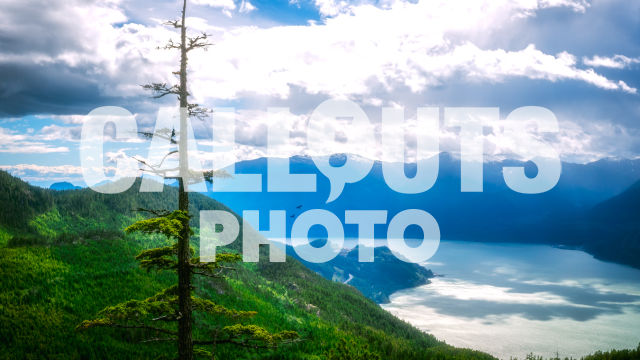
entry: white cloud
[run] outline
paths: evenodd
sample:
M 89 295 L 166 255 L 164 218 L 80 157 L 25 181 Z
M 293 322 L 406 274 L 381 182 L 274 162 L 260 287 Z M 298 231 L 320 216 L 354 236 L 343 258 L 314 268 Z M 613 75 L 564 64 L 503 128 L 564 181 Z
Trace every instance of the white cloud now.
M 431 87 L 438 86 L 457 77 L 473 81 L 501 82 L 516 77 L 554 81 L 571 80 L 584 82 L 603 89 L 635 93 L 636 89 L 621 81 L 612 80 L 592 70 L 578 67 L 574 56 L 564 51 L 555 55 L 545 53 L 532 45 L 517 50 L 482 49 L 466 38 L 478 32 L 486 33 L 488 37 L 500 31 L 504 23 L 531 16 L 541 8 L 563 6 L 579 11 L 585 3 L 581 1 L 513 1 L 502 0 L 462 2 L 440 0 L 415 3 L 396 1 L 383 8 L 365 4 L 350 7 L 348 12 L 325 19 L 324 24 L 305 26 L 280 26 L 268 28 L 241 27 L 227 31 L 217 39 L 215 51 L 192 55 L 191 62 L 195 75 L 191 82 L 194 95 L 201 100 L 209 98 L 235 99 L 249 93 L 286 98 L 290 95 L 291 86 L 297 86 L 309 93 L 341 97 L 372 96 L 372 89 L 382 88 L 390 94 L 400 86 L 405 86 L 417 93 Z
M 198 101 L 209 99 L 236 99 L 250 93 L 287 99 L 292 85 L 299 87 L 308 93 L 344 97 L 373 97 L 372 88 L 383 89 L 389 94 L 402 85 L 416 93 L 460 76 L 471 81 L 506 81 L 510 78 L 521 77 L 554 81 L 567 80 L 582 81 L 603 89 L 635 93 L 636 89 L 622 81 L 612 80 L 591 70 L 577 67 L 575 57 L 565 52 L 555 55 L 543 53 L 533 45 L 510 51 L 497 48 L 481 48 L 469 40 L 474 34 L 483 33 L 487 36 L 498 33 L 504 24 L 535 15 L 537 10 L 553 7 L 565 7 L 577 12 L 585 11 L 589 3 L 582 0 L 504 0 L 456 1 L 440 0 L 412 2 L 401 0 L 382 1 L 377 7 L 362 1 L 351 3 L 339 0 L 316 0 L 322 13 L 333 14 L 320 24 L 305 26 L 278 26 L 267 28 L 248 26 L 224 29 L 210 25 L 205 19 L 190 17 L 188 25 L 194 30 L 212 32 L 215 51 L 192 53 L 191 58 L 193 73 L 191 88 Z M 62 27 L 69 40 L 59 47 L 34 47 L 27 53 L 11 52 L 0 54 L 0 61 L 27 61 L 43 64 L 63 64 L 90 69 L 88 75 L 98 79 L 104 96 L 132 96 L 144 94 L 138 85 L 150 82 L 173 82 L 177 53 L 155 49 L 178 34 L 159 23 L 152 25 L 125 23 L 126 15 L 116 2 L 95 0 L 83 6 L 57 1 L 65 11 L 53 11 L 53 4 L 45 7 L 55 27 Z M 193 3 L 212 6 L 229 11 L 239 8 L 233 0 L 192 0 Z M 11 29 L 13 35 L 16 25 L 10 11 L 0 15 L 0 29 Z M 239 11 L 246 12 L 256 9 L 248 0 L 242 0 Z M 61 18 L 57 13 L 69 13 L 69 17 Z M 385 94 L 378 94 L 377 99 L 382 101 Z M 75 19 L 73 26 L 69 25 L 69 18 Z M 627 61 L 619 55 L 616 61 Z
M 0 127 L 0 153 L 13 153 L 17 154 L 36 153 L 54 153 L 69 152 L 69 148 L 65 146 L 60 146 L 48 144 L 40 141 L 33 141 L 31 137 L 17 132 L 16 131 Z
M 586 0 L 543 0 L 539 3 L 541 8 L 558 7 L 567 7 L 572 9 L 577 12 L 583 13 L 590 7 L 590 3 Z
M 198 102 L 222 99 L 234 100 L 254 94 L 290 100 L 293 86 L 308 94 L 351 98 L 376 107 L 399 100 L 392 95 L 399 89 L 409 89 L 415 93 L 459 79 L 469 82 L 506 82 L 513 78 L 539 79 L 553 82 L 570 80 L 586 83 L 601 89 L 633 93 L 638 91 L 623 81 L 610 79 L 592 69 L 579 66 L 575 56 L 565 51 L 557 54 L 546 53 L 532 44 L 521 48 L 507 49 L 479 45 L 473 42 L 474 34 L 482 33 L 489 37 L 500 34 L 506 24 L 534 16 L 541 9 L 562 7 L 578 13 L 587 11 L 588 2 L 580 0 L 498 0 L 459 1 L 437 0 L 413 2 L 397 0 L 377 2 L 378 7 L 362 1 L 347 3 L 343 1 L 317 0 L 316 4 L 326 17 L 321 23 L 304 26 L 274 26 L 266 28 L 243 26 L 224 29 L 211 25 L 205 18 L 189 17 L 188 24 L 191 29 L 213 33 L 214 51 L 193 53 L 190 58 L 192 71 L 191 89 Z M 28 53 L 0 53 L 0 61 L 30 61 L 41 64 L 58 63 L 77 68 L 87 67 L 90 76 L 100 80 L 102 94 L 110 96 L 132 96 L 142 94 L 139 85 L 151 81 L 173 82 L 177 52 L 157 51 L 156 47 L 177 34 L 158 23 L 149 25 L 126 23 L 126 15 L 116 2 L 98 0 L 84 4 L 69 3 L 73 25 L 63 16 L 56 17 L 55 5 L 44 5 L 48 18 L 54 19 L 51 29 L 61 27 L 71 34 L 79 33 L 78 37 L 65 37 L 65 47 L 33 46 Z M 42 141 L 74 138 L 66 127 L 47 127 L 30 139 L 17 139 L 22 135 L 4 132 L 0 134 L 10 140 L 0 145 L 0 152 L 68 152 L 66 147 L 49 145 Z M 245 143 L 240 145 L 239 158 L 264 156 L 264 151 L 254 143 L 264 137 L 264 123 L 255 120 L 261 113 L 242 112 L 240 120 Z M 601 153 L 580 127 L 558 138 L 567 153 L 573 154 L 582 151 L 588 158 Z M 626 67 L 639 60 L 620 55 L 609 58 L 597 57 L 583 59 L 581 65 L 593 67 Z M 248 0 L 236 3 L 230 0 L 195 0 L 191 2 L 231 11 L 248 12 L 256 8 Z M 18 28 L 9 11 L 0 16 L 0 31 L 12 31 Z M 283 155 L 305 152 L 303 139 L 298 135 L 292 147 L 281 149 Z M 455 144 L 457 134 L 443 130 L 441 136 L 443 147 Z M 80 124 L 82 116 L 73 115 L 55 117 L 68 124 Z M 509 150 L 498 143 L 492 148 L 496 155 Z M 298 116 L 296 126 L 306 127 L 306 116 Z M 53 4 L 65 9 L 67 2 L 52 0 Z M 376 148 L 367 157 L 380 157 Z
M 550 145 L 563 161 L 578 163 L 587 163 L 605 157 L 633 157 L 636 140 L 640 133 L 612 123 L 610 119 L 596 119 L 574 118 L 558 114 L 561 119 L 558 133 L 538 133 L 535 127 L 528 127 L 519 132 L 517 138 L 505 130 L 506 120 L 502 119 L 488 127 L 483 137 L 484 146 L 482 151 L 485 161 L 501 161 L 507 159 L 528 160 L 538 156 L 555 156 L 545 148 L 540 148 L 536 141 Z M 284 116 L 256 110 L 238 110 L 236 116 L 236 145 L 226 156 L 239 161 L 270 156 L 283 158 L 298 155 L 312 156 L 346 152 L 366 158 L 391 162 L 407 161 L 412 162 L 417 160 L 415 145 L 417 136 L 424 138 L 434 136 L 415 124 L 415 116 L 408 118 L 404 125 L 385 130 L 385 134 L 401 132 L 406 141 L 404 158 L 399 153 L 387 154 L 382 152 L 381 143 L 382 131 L 379 120 L 370 119 L 374 127 L 375 145 L 365 149 L 347 144 L 343 147 L 326 149 L 325 152 L 312 151 L 307 147 L 306 134 L 309 115 L 291 114 Z M 440 151 L 449 153 L 456 157 L 460 156 L 460 129 L 441 126 L 437 135 Z M 266 147 L 266 133 L 268 124 L 275 121 L 286 124 L 292 134 L 289 142 L 280 144 L 268 151 Z M 220 155 L 211 152 L 212 140 L 198 140 L 201 161 L 208 167 Z M 345 122 L 336 122 L 333 126 L 337 132 L 347 134 L 348 139 L 350 134 L 363 134 L 366 130 Z M 429 157 L 435 154 L 429 153 L 419 158 Z
M 242 0 L 240 5 L 239 12 L 242 13 L 248 13 L 253 11 L 257 9 L 249 0 Z
M 512 0 L 506 5 L 521 9 L 521 13 L 515 14 L 515 17 L 525 17 L 540 9 L 563 7 L 569 8 L 576 12 L 584 13 L 590 5 L 587 0 Z M 365 5 L 376 5 L 381 8 L 391 8 L 397 3 L 402 2 L 402 0 L 380 0 L 376 1 L 370 0 L 349 1 L 343 0 L 315 0 L 314 3 L 319 12 L 322 16 L 329 17 L 351 12 L 355 7 Z M 448 6 L 453 9 L 457 8 L 461 16 L 466 10 L 476 8 L 479 6 L 486 9 L 490 8 L 489 1 L 465 1 L 455 0 L 449 2 Z M 435 6 L 441 7 L 443 1 L 439 4 L 435 4 Z M 297 3 L 297 1 L 290 1 L 290 3 Z M 501 1 L 495 1 L 497 4 Z M 506 2 L 502 1 L 503 5 Z
M 42 175 L 63 175 L 67 176 L 72 175 L 81 175 L 82 171 L 81 167 L 77 166 L 69 165 L 65 165 L 49 166 L 33 164 L 19 164 L 15 165 L 0 165 L 0 169 L 7 171 L 17 176 L 21 176 L 30 174 L 35 173 Z
M 205 5 L 220 9 L 227 17 L 232 17 L 232 11 L 236 10 L 236 5 L 234 0 L 190 0 L 194 4 L 201 5 Z
M 447 71 L 464 71 L 468 77 L 488 80 L 501 81 L 510 76 L 516 76 L 553 81 L 570 79 L 582 81 L 600 88 L 610 90 L 620 90 L 630 93 L 636 93 L 637 89 L 630 87 L 622 80 L 616 82 L 596 73 L 591 69 L 580 69 L 575 67 L 576 61 L 574 56 L 566 52 L 553 55 L 546 54 L 539 50 L 532 44 L 520 51 L 490 50 L 482 50 L 469 42 L 457 47 L 450 53 L 444 55 L 450 69 Z
M 14 176 L 20 177 L 23 180 L 32 183 L 49 183 L 64 181 L 72 182 L 75 184 L 83 183 L 82 174 L 82 170 L 79 166 L 65 165 L 59 165 L 51 166 L 32 164 L 19 164 L 15 165 L 0 165 L 0 169 L 8 172 Z
M 583 63 L 588 66 L 595 67 L 602 67 L 618 69 L 623 69 L 633 64 L 640 63 L 640 58 L 630 58 L 626 56 L 617 54 L 612 57 L 595 56 L 591 58 L 583 57 Z
M 47 141 L 76 141 L 80 139 L 81 133 L 81 127 L 77 126 L 71 127 L 60 126 L 53 124 L 43 127 L 33 138 L 38 140 Z
M 82 124 L 86 116 L 87 115 L 36 115 L 37 118 L 42 119 L 51 119 L 58 120 L 66 124 Z
M 16 154 L 39 153 L 56 153 L 69 152 L 69 148 L 65 146 L 52 146 L 47 144 L 35 142 L 30 142 L 28 143 L 17 143 L 5 145 L 0 146 L 0 153 L 12 153 Z
M 349 2 L 344 0 L 315 0 L 315 4 L 319 11 L 321 15 L 326 16 L 334 16 L 346 11 L 346 10 L 350 8 Z
M 201 5 L 205 5 L 217 8 L 220 8 L 228 10 L 235 10 L 236 6 L 233 0 L 190 0 L 192 4 Z

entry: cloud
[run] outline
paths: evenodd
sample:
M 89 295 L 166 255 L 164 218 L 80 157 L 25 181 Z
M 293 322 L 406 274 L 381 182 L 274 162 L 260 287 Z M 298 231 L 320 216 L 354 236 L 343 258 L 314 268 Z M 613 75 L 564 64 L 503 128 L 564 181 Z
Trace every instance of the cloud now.
M 229 17 L 232 17 L 232 11 L 236 10 L 236 5 L 234 0 L 191 0 L 192 3 L 198 5 L 206 5 L 212 7 L 221 9 L 224 14 Z
M 7 171 L 11 173 L 16 176 L 32 175 L 35 173 L 41 175 L 63 175 L 67 176 L 74 175 L 81 175 L 82 171 L 81 167 L 77 166 L 69 165 L 65 165 L 49 166 L 33 164 L 19 164 L 15 165 L 0 165 L 0 169 Z
M 77 126 L 73 127 L 65 127 L 52 124 L 43 127 L 34 137 L 36 139 L 46 141 L 76 141 L 80 140 L 81 134 L 81 127 Z
M 622 55 L 615 55 L 612 57 L 605 57 L 596 55 L 591 58 L 585 57 L 583 59 L 583 63 L 588 66 L 595 67 L 603 67 L 617 69 L 623 69 L 629 67 L 630 65 L 640 63 L 640 58 L 632 58 Z
M 318 9 L 319 13 L 324 16 L 334 16 L 344 12 L 351 7 L 348 1 L 340 0 L 315 0 L 314 4 L 315 4 Z
M 307 26 L 278 26 L 269 28 L 241 27 L 227 31 L 216 42 L 216 51 L 192 55 L 191 64 L 197 76 L 191 81 L 194 94 L 199 99 L 234 99 L 251 94 L 288 98 L 294 85 L 309 93 L 341 97 L 371 96 L 372 89 L 383 89 L 387 95 L 407 86 L 414 93 L 441 86 L 449 80 L 461 78 L 467 81 L 503 82 L 515 78 L 555 81 L 574 81 L 586 83 L 601 89 L 634 93 L 636 89 L 621 80 L 613 80 L 588 68 L 584 70 L 578 66 L 574 55 L 564 51 L 554 55 L 546 53 L 531 44 L 520 49 L 482 48 L 467 39 L 479 31 L 489 37 L 500 32 L 503 24 L 534 16 L 537 10 L 552 7 L 569 7 L 575 11 L 581 11 L 586 5 L 581 1 L 493 1 L 453 2 L 441 0 L 417 2 L 395 1 L 382 8 L 367 4 L 350 6 L 348 11 L 326 19 L 324 23 Z
M 13 153 L 17 154 L 36 153 L 54 153 L 69 152 L 69 148 L 65 146 L 58 146 L 49 144 L 39 141 L 32 141 L 29 136 L 17 132 L 12 130 L 0 127 L 0 153 Z
M 433 156 L 433 152 L 418 156 L 415 148 L 417 137 L 425 139 L 435 136 L 416 124 L 414 115 L 408 115 L 406 121 L 403 125 L 385 129 L 383 134 L 379 119 L 369 117 L 374 129 L 374 146 L 364 148 L 351 144 L 337 144 L 333 147 L 319 151 L 311 151 L 307 146 L 307 138 L 308 114 L 277 114 L 256 110 L 237 110 L 236 115 L 236 143 L 232 150 L 224 154 L 225 157 L 239 161 L 270 156 L 283 158 L 298 155 L 314 156 L 345 152 L 354 154 L 365 158 L 393 162 L 406 161 L 411 162 Z M 523 129 L 519 132 L 517 137 L 505 130 L 506 120 L 502 119 L 488 127 L 483 135 L 483 154 L 485 161 L 501 161 L 507 159 L 528 160 L 538 156 L 550 155 L 547 148 L 540 148 L 537 142 L 528 142 L 529 138 L 549 145 L 565 161 L 576 163 L 586 163 L 607 157 L 631 158 L 639 151 L 636 139 L 640 137 L 640 131 L 631 129 L 612 123 L 610 119 L 591 119 L 568 116 L 559 123 L 559 133 L 538 133 L 535 127 Z M 441 125 L 437 137 L 439 144 L 439 151 L 447 152 L 457 157 L 460 155 L 460 129 Z M 267 149 L 266 139 L 267 125 L 273 122 L 281 123 L 291 131 L 290 140 Z M 383 135 L 399 135 L 405 137 L 405 152 L 389 154 L 382 151 L 381 140 Z M 221 155 L 212 152 L 213 143 L 209 136 L 198 140 L 200 160 L 209 168 Z M 337 121 L 330 124 L 336 133 L 343 134 L 352 142 L 351 134 L 364 134 L 368 130 L 347 122 Z
M 191 0 L 191 3 L 198 5 L 205 5 L 217 8 L 220 8 L 230 10 L 235 10 L 236 6 L 233 0 Z
M 77 114 L 73 115 L 36 115 L 36 118 L 43 119 L 52 119 L 61 121 L 66 124 L 83 124 L 86 115 L 80 115 Z
M 70 151 L 68 147 L 64 146 L 52 146 L 47 144 L 36 142 L 30 142 L 26 143 L 20 143 L 8 144 L 0 146 L 0 153 L 26 154 L 29 153 L 61 153 Z
M 410 108 L 430 104 L 473 103 L 476 95 L 471 91 L 502 89 L 503 95 L 518 97 L 518 107 L 525 97 L 534 103 L 536 92 L 560 89 L 559 103 L 572 96 L 571 88 L 588 89 L 590 98 L 610 104 L 631 103 L 638 87 L 633 78 L 617 79 L 611 72 L 599 73 L 598 68 L 628 69 L 639 61 L 631 43 L 628 54 L 604 57 L 591 54 L 626 53 L 626 48 L 612 52 L 598 48 L 603 39 L 593 39 L 594 49 L 579 51 L 571 47 L 578 31 L 561 34 L 562 40 L 550 47 L 543 38 L 524 36 L 547 26 L 537 21 L 551 13 L 560 18 L 579 19 L 593 15 L 594 6 L 583 0 L 539 0 L 415 1 L 393 0 L 369 1 L 313 0 L 322 18 L 304 26 L 248 25 L 235 20 L 222 24 L 210 14 L 224 18 L 220 11 L 250 13 L 253 19 L 262 13 L 248 0 L 195 0 L 199 16 L 187 18 L 190 29 L 211 33 L 215 47 L 209 52 L 192 52 L 190 86 L 196 101 L 207 105 L 240 104 L 248 110 L 239 112 L 239 158 L 264 156 L 265 112 L 250 110 L 275 105 L 293 107 L 296 115 L 293 145 L 281 149 L 283 154 L 304 152 L 305 140 L 303 136 L 308 112 L 328 97 L 351 98 L 367 108 L 398 104 Z M 177 35 L 154 18 L 147 21 L 148 13 L 131 13 L 131 6 L 116 0 L 35 0 L 31 1 L 5 0 L 0 18 L 0 115 L 58 114 L 46 117 L 71 125 L 81 124 L 81 115 L 100 105 L 120 105 L 135 112 L 142 129 L 152 126 L 158 104 L 148 100 L 139 85 L 150 81 L 173 82 L 177 53 L 155 49 Z M 591 159 L 607 149 L 612 154 L 633 154 L 635 130 L 593 125 L 597 122 L 623 122 L 615 116 L 579 119 L 576 105 L 563 121 L 568 127 L 555 140 L 563 153 Z M 20 140 L 14 139 L 0 145 L 0 152 L 62 152 L 70 149 L 55 144 L 55 140 L 77 140 L 78 130 L 68 126 L 49 125 Z M 454 147 L 457 134 L 442 130 L 442 146 Z M 483 105 L 502 105 L 505 101 L 497 95 Z M 488 148 L 497 154 L 508 151 L 503 143 Z M 23 136 L 15 131 L 0 136 Z M 379 156 L 374 148 L 368 156 Z
M 253 11 L 257 9 L 249 0 L 242 0 L 241 3 L 239 10 L 240 13 L 248 13 Z
M 381 8 L 389 8 L 401 1 L 395 0 L 370 1 L 364 0 L 357 1 L 335 0 L 315 0 L 314 4 L 322 16 L 329 17 L 335 16 L 344 13 L 352 12 L 355 7 L 365 5 L 376 5 Z M 537 1 L 512 1 L 510 6 L 519 7 L 524 13 L 514 15 L 517 17 L 525 17 L 540 9 L 565 7 L 571 9 L 576 12 L 584 13 L 590 5 L 587 0 L 539 0 Z M 460 9 L 461 13 L 470 8 L 475 8 L 478 4 L 486 9 L 489 2 L 484 2 L 480 1 L 475 4 L 471 0 L 466 4 L 461 1 L 451 1 L 451 7 Z M 441 7 L 442 2 L 436 6 Z
M 77 166 L 67 165 L 48 166 L 33 164 L 19 164 L 15 165 L 0 165 L 0 169 L 31 183 L 31 184 L 46 185 L 50 184 L 54 182 L 65 181 L 72 182 L 76 184 L 82 184 L 83 182 L 81 168 Z
M 172 79 L 171 72 L 161 71 L 174 63 L 176 54 L 156 49 L 175 33 L 160 24 L 143 25 L 134 23 L 127 23 L 128 19 L 117 0 L 61 1 L 28 1 L 6 0 L 0 15 L 0 75 L 3 79 L 0 89 L 0 95 L 3 100 L 0 106 L 0 114 L 50 113 L 54 114 L 85 113 L 98 105 L 109 104 L 123 105 L 131 102 L 128 98 L 144 96 L 139 85 L 150 81 L 167 81 Z
M 202 17 L 188 19 L 194 30 L 212 32 L 215 51 L 191 54 L 192 74 L 191 87 L 198 101 L 233 100 L 252 94 L 287 99 L 295 86 L 307 93 L 375 100 L 379 103 L 400 88 L 407 87 L 415 93 L 439 86 L 458 77 L 471 81 L 503 82 L 513 78 L 540 79 L 552 81 L 572 80 L 587 83 L 602 89 L 635 93 L 637 89 L 621 80 L 612 80 L 590 69 L 580 69 L 570 53 L 547 54 L 533 44 L 517 50 L 480 46 L 472 41 L 474 34 L 482 33 L 489 37 L 499 34 L 504 25 L 535 16 L 538 11 L 549 8 L 567 8 L 576 13 L 587 11 L 588 3 L 581 0 L 549 0 L 527 1 L 490 0 L 455 2 L 442 0 L 413 2 L 398 0 L 377 2 L 375 6 L 366 1 L 349 2 L 328 0 L 317 0 L 316 5 L 329 16 L 320 24 L 305 26 L 273 26 L 265 28 L 253 26 L 215 27 Z M 98 104 L 113 104 L 139 107 L 145 95 L 139 85 L 151 81 L 172 82 L 177 53 L 155 49 L 169 38 L 176 38 L 176 33 L 157 22 L 143 24 L 131 22 L 119 1 L 110 0 L 29 2 L 10 0 L 0 17 L 0 27 L 5 35 L 0 40 L 0 76 L 7 80 L 0 85 L 0 96 L 5 100 L 0 107 L 0 114 L 47 113 L 59 114 L 86 113 Z M 256 10 L 248 0 L 236 4 L 233 0 L 193 0 L 194 4 L 244 12 Z M 36 9 L 42 19 L 32 18 Z
M 590 3 L 586 0 L 543 0 L 539 2 L 539 8 L 563 7 L 567 7 L 572 9 L 572 10 L 580 13 L 584 13 L 590 7 Z
M 621 80 L 617 81 L 610 80 L 604 76 L 597 73 L 591 69 L 580 69 L 575 67 L 576 61 L 574 56 L 566 52 L 562 52 L 554 56 L 544 53 L 531 44 L 524 49 L 519 51 L 491 50 L 482 50 L 469 42 L 458 47 L 451 53 L 445 55 L 449 67 L 454 68 L 447 71 L 459 70 L 467 74 L 467 78 L 474 78 L 501 81 L 506 77 L 522 76 L 531 79 L 542 79 L 551 81 L 566 80 L 578 80 L 608 90 L 621 90 L 625 92 L 635 94 L 638 90 L 631 87 Z
M 118 7 L 120 1 L 98 0 L 32 0 L 28 1 L 6 0 L 3 4 L 3 10 L 0 14 L 0 31 L 3 35 L 0 39 L 0 47 L 3 53 L 33 56 L 36 61 L 46 55 L 63 59 L 75 52 L 83 52 L 88 44 L 96 43 L 103 39 L 103 34 L 107 33 L 113 24 L 126 22 L 127 18 L 123 11 Z

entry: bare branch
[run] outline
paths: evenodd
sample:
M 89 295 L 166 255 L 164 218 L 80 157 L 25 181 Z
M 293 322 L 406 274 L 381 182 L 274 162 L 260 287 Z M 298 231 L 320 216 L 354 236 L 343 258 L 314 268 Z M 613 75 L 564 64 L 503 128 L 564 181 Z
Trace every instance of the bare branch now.
M 182 28 L 182 25 L 180 21 L 178 20 L 171 20 L 164 22 L 163 25 L 175 27 L 173 28 Z
M 178 153 L 178 150 L 174 150 L 166 154 L 158 165 L 157 167 L 163 166 L 162 165 L 168 156 L 170 156 L 170 155 Z
M 180 316 L 169 315 L 166 315 L 151 319 L 151 321 L 169 321 L 167 322 L 174 321 L 178 321 L 180 317 Z
M 195 271 L 192 270 L 192 274 L 197 275 L 199 275 L 212 278 L 225 278 L 223 277 L 225 276 L 221 275 L 222 271 L 218 271 L 218 272 L 214 274 L 214 273 L 199 272 Z
M 206 48 L 214 44 L 208 42 L 207 40 L 210 35 L 203 32 L 201 35 L 196 36 L 187 38 L 186 51 L 188 52 L 195 49 L 200 48 Z
M 151 139 L 154 135 L 154 133 L 152 132 L 138 132 L 138 134 L 143 136 L 144 137 L 148 139 Z
M 213 110 L 208 108 L 202 107 L 198 104 L 188 104 L 187 106 L 188 114 L 190 117 L 194 117 L 200 120 L 203 120 L 209 117 L 209 114 L 213 113 Z
M 190 266 L 195 269 L 207 269 L 205 268 L 211 267 L 212 263 L 206 263 L 200 262 L 198 263 L 192 263 Z M 216 269 L 229 270 L 238 270 L 234 267 L 232 267 L 221 265 L 217 263 L 215 264 L 216 268 Z
M 172 213 L 171 211 L 165 210 L 157 210 L 141 208 L 140 207 L 136 209 L 132 209 L 131 211 L 138 212 L 148 212 L 156 216 L 157 217 L 161 217 L 166 216 Z
M 153 338 L 149 339 L 141 341 L 141 343 L 155 342 L 166 341 L 177 341 L 177 338 Z
M 139 170 L 144 171 L 156 174 L 161 176 L 167 178 L 166 174 L 170 172 L 175 172 L 181 169 L 178 167 L 167 169 L 156 169 L 142 160 L 135 158 L 138 161 L 144 165 L 148 166 L 150 168 L 148 169 L 141 169 Z M 177 175 L 175 178 L 179 178 Z
M 155 95 L 151 96 L 155 99 L 161 98 L 167 95 L 171 94 L 180 95 L 180 85 L 174 85 L 170 86 L 165 83 L 152 83 L 150 84 L 142 85 L 143 89 L 151 91 Z
M 149 171 L 158 174 L 162 173 L 166 173 L 170 171 L 175 171 L 179 170 L 179 167 L 174 168 L 170 169 L 159 169 L 160 165 L 153 165 L 149 163 L 145 160 L 139 158 L 135 156 L 131 156 L 131 158 L 137 161 L 147 167 L 149 169 L 141 169 L 139 170 L 145 171 Z
M 180 49 L 181 47 L 182 46 L 178 43 L 176 43 L 171 39 L 170 39 L 165 46 L 158 46 L 157 49 L 163 49 L 167 50 L 174 49 Z
M 154 331 L 171 335 L 177 335 L 179 334 L 175 331 L 170 330 L 162 328 L 155 327 L 143 324 L 135 325 L 128 325 L 124 324 L 110 323 L 112 324 L 105 325 L 103 325 L 108 327 L 125 328 L 134 328 L 145 329 Z
M 203 172 L 203 176 L 207 182 L 212 183 L 214 178 L 232 178 L 232 177 L 229 173 L 224 170 L 209 170 Z
M 161 129 L 154 132 L 138 132 L 138 134 L 148 139 L 152 139 L 155 135 L 163 139 L 168 140 L 173 144 L 177 144 L 177 142 L 175 138 L 176 134 L 175 128 L 170 130 L 166 128 L 162 129 Z
M 195 345 L 210 345 L 227 343 L 231 343 L 239 346 L 252 348 L 259 349 L 271 349 L 276 348 L 280 345 L 284 345 L 303 341 L 303 339 L 294 339 L 290 340 L 282 341 L 278 344 L 259 344 L 246 341 L 247 340 L 240 341 L 236 339 L 229 338 L 225 339 L 216 340 L 218 339 L 204 341 L 198 340 L 194 340 L 193 343 Z

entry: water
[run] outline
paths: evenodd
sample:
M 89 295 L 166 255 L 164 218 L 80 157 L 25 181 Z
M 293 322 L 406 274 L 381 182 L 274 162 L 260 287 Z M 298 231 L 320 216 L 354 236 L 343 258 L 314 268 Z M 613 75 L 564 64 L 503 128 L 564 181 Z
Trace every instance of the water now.
M 503 359 L 514 357 L 522 358 L 530 352 L 548 357 L 556 355 L 578 357 L 600 350 L 636 348 L 640 340 L 640 270 L 620 265 L 600 261 L 581 251 L 561 249 L 543 245 L 513 244 L 494 244 L 442 241 L 436 255 L 424 266 L 443 276 L 434 278 L 431 284 L 394 293 L 389 304 L 382 305 L 385 309 L 451 345 L 481 350 Z

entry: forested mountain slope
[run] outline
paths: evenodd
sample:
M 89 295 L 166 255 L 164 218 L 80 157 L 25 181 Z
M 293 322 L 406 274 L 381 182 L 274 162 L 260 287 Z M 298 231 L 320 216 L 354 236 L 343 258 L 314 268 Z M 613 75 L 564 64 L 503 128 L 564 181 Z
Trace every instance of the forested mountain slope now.
M 175 207 L 177 196 L 175 188 L 167 187 L 164 193 L 137 193 L 138 183 L 121 195 L 103 195 L 88 189 L 57 192 L 33 187 L 5 173 L 0 173 L 0 198 L 11 212 L 3 211 L 0 220 L 3 241 L 0 254 L 0 358 L 172 358 L 174 350 L 170 344 L 158 345 L 136 344 L 142 337 L 141 333 L 122 332 L 115 329 L 97 329 L 81 333 L 74 331 L 75 326 L 106 306 L 132 298 L 145 299 L 175 281 L 172 275 L 141 271 L 133 257 L 143 249 L 157 246 L 161 239 L 152 237 L 124 236 L 120 229 L 144 215 L 130 210 L 139 208 L 168 209 Z M 241 264 L 226 281 L 206 280 L 200 296 L 239 310 L 254 310 L 259 312 L 251 322 L 273 331 L 295 330 L 304 341 L 274 349 L 248 349 L 219 346 L 218 355 L 221 359 L 277 358 L 282 359 L 322 359 L 332 356 L 357 359 L 377 355 L 384 359 L 490 359 L 488 355 L 475 351 L 453 348 L 401 321 L 382 309 L 351 286 L 329 281 L 309 270 L 291 257 L 284 263 Z M 194 194 L 191 205 L 194 212 L 201 209 L 227 209 L 211 198 Z M 237 240 L 228 250 L 237 250 L 241 244 Z
M 640 180 L 622 193 L 602 202 L 585 212 L 569 218 L 564 224 L 561 220 L 550 231 L 558 241 L 566 241 L 570 244 L 580 246 L 597 257 L 606 260 L 618 262 L 640 268 Z

